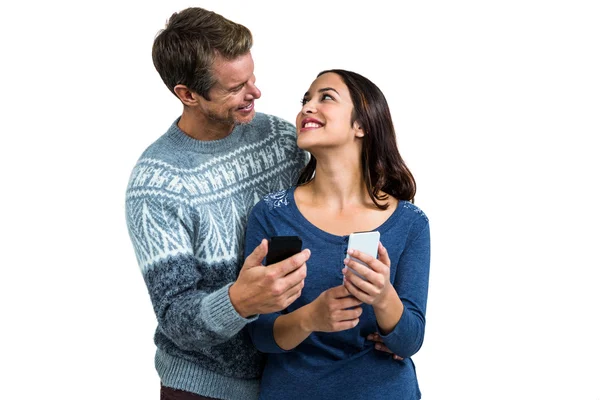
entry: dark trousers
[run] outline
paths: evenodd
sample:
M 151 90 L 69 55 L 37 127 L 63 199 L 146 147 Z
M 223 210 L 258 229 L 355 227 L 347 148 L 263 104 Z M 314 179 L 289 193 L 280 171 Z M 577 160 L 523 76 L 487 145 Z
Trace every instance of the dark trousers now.
M 160 400 L 217 400 L 217 399 L 206 397 L 200 395 L 185 391 L 171 388 L 161 385 Z

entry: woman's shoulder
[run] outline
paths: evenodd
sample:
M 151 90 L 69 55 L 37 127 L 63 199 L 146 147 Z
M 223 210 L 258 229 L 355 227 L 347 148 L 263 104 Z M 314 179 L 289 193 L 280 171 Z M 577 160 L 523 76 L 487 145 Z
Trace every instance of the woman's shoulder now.
M 397 210 L 399 217 L 402 222 L 400 225 L 407 231 L 409 235 L 417 235 L 425 229 L 428 229 L 429 225 L 429 218 L 422 209 L 409 201 L 403 200 L 398 202 Z
M 424 211 L 413 203 L 409 201 L 404 200 L 400 200 L 397 206 L 400 210 L 404 211 L 404 214 L 409 218 L 417 220 L 422 220 L 426 223 L 430 221 Z
M 289 207 L 293 200 L 294 187 L 289 188 L 270 193 L 263 197 L 262 201 L 260 202 L 264 203 L 268 210 L 272 211 L 280 209 L 284 209 Z
M 272 214 L 290 212 L 289 208 L 293 200 L 293 195 L 294 187 L 289 188 L 269 193 L 266 195 L 256 203 L 253 209 L 253 213 L 266 216 Z

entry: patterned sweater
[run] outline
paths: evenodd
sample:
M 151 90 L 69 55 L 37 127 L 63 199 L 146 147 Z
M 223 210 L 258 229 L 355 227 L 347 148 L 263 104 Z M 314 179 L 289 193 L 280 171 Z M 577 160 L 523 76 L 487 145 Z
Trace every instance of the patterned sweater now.
M 228 137 L 213 141 L 199 141 L 188 136 L 179 129 L 176 120 L 166 133 L 145 150 L 133 170 L 126 193 L 126 214 L 128 229 L 158 322 L 154 339 L 157 349 L 155 360 L 156 368 L 163 385 L 211 397 L 226 399 L 256 399 L 263 360 L 250 341 L 244 326 L 253 319 L 242 318 L 232 306 L 228 291 L 244 260 L 244 236 L 247 217 L 254 204 L 268 193 L 294 185 L 300 170 L 308 160 L 307 154 L 296 147 L 296 130 L 291 124 L 273 116 L 258 113 L 251 123 L 237 126 Z

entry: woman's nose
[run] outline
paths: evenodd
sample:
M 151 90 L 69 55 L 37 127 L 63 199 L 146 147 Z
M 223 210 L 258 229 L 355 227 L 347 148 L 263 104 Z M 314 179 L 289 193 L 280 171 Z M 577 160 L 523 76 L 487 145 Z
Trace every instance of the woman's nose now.
M 313 103 L 309 101 L 308 101 L 302 106 L 302 110 L 301 110 L 303 114 L 309 114 L 315 113 L 315 109 Z

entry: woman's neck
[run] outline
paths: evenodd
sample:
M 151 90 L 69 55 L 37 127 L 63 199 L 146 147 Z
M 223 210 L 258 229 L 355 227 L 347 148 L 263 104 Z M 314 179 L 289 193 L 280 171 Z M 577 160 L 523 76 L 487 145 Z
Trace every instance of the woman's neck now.
M 331 210 L 342 211 L 349 208 L 362 207 L 366 205 L 372 204 L 362 174 L 359 161 L 351 161 L 347 159 L 339 158 L 319 159 L 316 166 L 315 177 L 307 186 L 307 193 L 310 197 L 312 203 Z
M 359 231 L 370 231 L 380 226 L 391 216 L 397 205 L 397 201 L 391 196 L 386 200 L 391 206 L 384 210 L 377 207 L 370 197 L 359 166 L 341 159 L 324 161 L 320 157 L 316 167 L 314 179 L 308 183 L 297 188 L 294 194 L 297 206 L 300 212 L 310 223 L 323 231 L 340 236 Z

